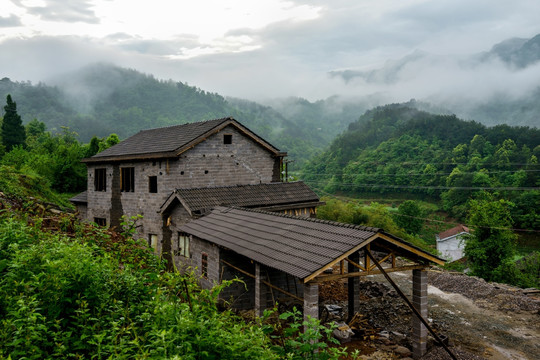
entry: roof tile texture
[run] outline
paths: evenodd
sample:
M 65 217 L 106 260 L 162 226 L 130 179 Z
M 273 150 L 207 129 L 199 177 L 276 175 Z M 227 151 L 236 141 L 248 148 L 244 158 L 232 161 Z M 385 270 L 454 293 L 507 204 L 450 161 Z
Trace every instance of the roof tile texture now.
M 143 130 L 114 146 L 95 155 L 94 158 L 117 156 L 146 154 L 150 153 L 171 152 L 182 147 L 191 141 L 227 121 L 232 119 L 230 118 L 218 119 L 153 129 Z
M 227 205 L 247 207 L 260 207 L 284 204 L 311 202 L 318 202 L 319 198 L 304 182 L 297 182 L 281 183 L 275 183 L 218 187 L 182 189 L 177 189 L 176 193 L 184 202 L 191 211 L 205 209 L 209 209 L 221 205 Z
M 337 223 L 312 219 L 286 216 L 262 211 L 225 207 L 217 207 L 210 214 L 181 226 L 181 230 L 229 249 L 265 265 L 285 272 L 303 279 L 315 272 L 346 252 L 352 249 L 377 233 L 380 229 L 356 226 L 349 226 Z

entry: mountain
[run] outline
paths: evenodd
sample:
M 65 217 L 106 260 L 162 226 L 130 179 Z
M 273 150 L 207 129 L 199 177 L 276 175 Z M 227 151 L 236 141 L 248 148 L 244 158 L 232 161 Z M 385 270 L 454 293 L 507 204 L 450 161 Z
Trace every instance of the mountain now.
M 498 58 L 509 65 L 515 66 L 517 68 L 525 68 L 540 62 L 540 34 L 539 34 L 530 39 L 514 38 L 506 40 L 498 44 L 494 45 L 490 51 L 484 55 L 484 59 L 488 59 L 494 57 Z
M 54 132 L 66 127 L 78 133 L 81 141 L 88 142 L 93 136 L 104 137 L 114 132 L 122 139 L 144 129 L 160 127 L 228 116 L 232 116 L 275 145 L 289 153 L 289 158 L 299 164 L 320 151 L 351 122 L 370 106 L 364 101 L 351 101 L 336 97 L 312 103 L 304 99 L 294 98 L 273 101 L 269 106 L 247 100 L 223 97 L 180 82 L 159 80 L 138 71 L 101 63 L 91 65 L 56 79 L 49 85 L 41 83 L 34 85 L 28 82 L 14 82 L 7 78 L 0 80 L 0 96 L 4 98 L 11 94 L 25 123 L 35 118 L 45 123 L 48 129 Z
M 381 106 L 367 111 L 343 133 L 332 142 L 326 151 L 307 162 L 301 172 L 301 178 L 312 187 L 330 193 L 342 192 L 347 194 L 370 193 L 396 193 L 424 197 L 434 197 L 439 199 L 445 209 L 455 216 L 463 218 L 467 211 L 466 204 L 471 197 L 482 196 L 484 190 L 498 197 L 513 201 L 516 205 L 514 220 L 525 228 L 540 228 L 540 214 L 532 210 L 540 200 L 539 184 L 540 129 L 502 125 L 487 127 L 475 121 L 465 121 L 453 115 L 440 115 L 418 110 L 411 103 Z

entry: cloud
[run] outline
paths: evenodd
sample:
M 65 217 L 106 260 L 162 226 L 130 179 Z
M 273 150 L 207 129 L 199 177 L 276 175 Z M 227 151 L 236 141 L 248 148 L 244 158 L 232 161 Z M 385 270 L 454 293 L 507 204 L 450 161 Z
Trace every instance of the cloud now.
M 27 5 L 22 1 L 18 0 L 14 1 L 20 8 L 25 8 L 28 14 L 37 16 L 43 20 L 50 21 L 71 23 L 74 22 L 81 22 L 93 24 L 101 22 L 92 9 L 94 5 L 91 0 L 72 0 L 68 1 L 62 0 L 44 0 L 44 5 Z
M 8 17 L 0 17 L 0 28 L 11 27 L 16 27 L 21 25 L 21 21 L 20 18 L 12 14 Z

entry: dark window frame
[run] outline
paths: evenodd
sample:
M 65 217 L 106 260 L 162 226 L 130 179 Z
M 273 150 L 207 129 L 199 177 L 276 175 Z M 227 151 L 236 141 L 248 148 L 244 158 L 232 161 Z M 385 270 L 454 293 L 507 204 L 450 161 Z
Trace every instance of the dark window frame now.
M 149 193 L 158 193 L 158 185 L 157 176 L 150 176 L 148 177 L 149 181 Z
M 102 227 L 106 227 L 107 225 L 107 223 L 106 218 L 94 217 L 94 221 L 98 226 Z
M 154 249 L 152 250 L 157 251 L 157 247 L 159 238 L 157 234 L 148 234 L 148 244 L 149 248 Z M 152 239 L 154 236 L 155 238 L 155 244 L 153 244 Z
M 223 141 L 223 142 L 225 145 L 229 145 L 232 144 L 232 140 L 233 136 L 232 134 L 224 134 Z
M 203 278 L 208 279 L 208 254 L 203 252 L 201 255 L 201 274 Z
M 98 168 L 94 169 L 94 191 L 98 191 L 105 192 L 107 187 L 106 184 L 107 183 L 106 178 L 106 168 Z
M 133 167 L 123 167 L 122 166 L 120 176 L 121 174 L 121 192 L 134 192 L 135 188 L 135 168 Z
M 177 248 L 174 252 L 175 257 L 176 256 L 181 256 L 186 258 L 190 258 L 191 257 L 190 253 L 190 249 L 191 241 L 189 234 L 181 232 L 178 232 L 177 237 Z

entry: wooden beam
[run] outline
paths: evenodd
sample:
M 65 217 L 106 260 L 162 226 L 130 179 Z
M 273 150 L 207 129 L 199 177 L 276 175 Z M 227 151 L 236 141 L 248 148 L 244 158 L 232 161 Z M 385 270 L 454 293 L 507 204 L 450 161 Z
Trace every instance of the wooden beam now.
M 418 256 L 440 265 L 444 265 L 445 261 L 438 258 L 432 255 L 427 252 L 417 249 L 405 243 L 392 238 L 384 234 L 379 233 L 378 236 L 383 239 L 395 245 L 408 251 L 413 253 Z
M 421 321 L 424 325 L 431 333 L 435 339 L 440 343 L 447 352 L 453 360 L 457 360 L 456 356 L 452 353 L 448 347 L 434 331 L 426 320 L 414 306 L 411 302 L 407 297 L 390 277 L 385 269 L 383 269 L 381 265 L 373 256 L 371 252 L 367 251 L 367 255 L 371 258 L 390 284 L 393 286 L 396 291 L 402 298 L 413 312 Z
M 367 269 L 365 268 L 353 261 L 348 258 L 345 260 L 347 261 L 352 265 L 357 268 L 363 271 L 367 271 Z
M 327 269 L 333 266 L 337 263 L 346 258 L 353 253 L 357 251 L 377 238 L 378 234 L 377 233 L 365 240 L 361 243 L 332 261 L 310 275 L 303 279 L 303 282 L 306 283 L 310 281 L 319 275 Z
M 261 279 L 260 281 L 271 288 L 295 299 L 302 302 L 304 301 L 304 299 L 297 296 L 278 287 L 273 285 L 269 282 Z M 232 268 L 245 275 L 254 279 L 256 278 L 255 275 L 251 274 L 250 273 L 235 266 L 223 260 L 220 260 L 222 263 Z
M 371 275 L 382 274 L 381 270 L 372 270 L 368 271 L 358 272 L 353 272 L 341 275 L 339 274 L 325 275 L 321 275 L 311 280 L 313 282 L 319 283 L 327 281 L 337 280 L 346 278 L 357 277 L 361 277 Z M 428 266 L 424 265 L 419 264 L 415 265 L 409 265 L 400 267 L 388 268 L 383 269 L 388 273 L 402 271 L 408 271 L 416 269 L 424 269 Z

